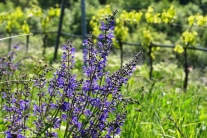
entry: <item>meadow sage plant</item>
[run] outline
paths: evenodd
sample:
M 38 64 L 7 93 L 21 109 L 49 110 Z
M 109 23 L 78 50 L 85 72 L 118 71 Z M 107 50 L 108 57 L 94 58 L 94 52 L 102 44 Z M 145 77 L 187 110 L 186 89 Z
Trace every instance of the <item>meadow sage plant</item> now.
M 113 45 L 112 40 L 114 36 L 114 18 L 116 11 L 105 19 L 107 21 L 101 23 L 102 34 L 99 34 L 97 46 L 93 42 L 92 34 L 89 34 L 87 38 L 83 41 L 83 45 L 87 48 L 83 51 L 84 66 L 83 67 L 83 78 L 78 81 L 76 74 L 71 73 L 75 63 L 74 57 L 75 51 L 70 42 L 63 46 L 64 51 L 62 55 L 61 64 L 60 68 L 56 70 L 51 79 L 47 81 L 46 77 L 47 73 L 52 70 L 45 65 L 37 66 L 35 75 L 31 78 L 31 82 L 26 81 L 27 77 L 23 78 L 15 85 L 16 87 L 21 84 L 21 91 L 16 88 L 12 88 L 17 91 L 12 93 L 11 89 L 2 89 L 2 97 L 9 102 L 5 102 L 4 109 L 6 112 L 5 120 L 8 124 L 5 133 L 8 138 L 21 138 L 29 136 L 36 137 L 42 137 L 87 138 L 97 138 L 101 137 L 110 138 L 119 135 L 127 113 L 125 108 L 128 103 L 137 102 L 133 100 L 125 97 L 121 93 L 120 89 L 123 84 L 127 83 L 128 78 L 133 72 L 142 53 L 140 52 L 128 63 L 114 73 L 110 74 L 105 68 L 107 65 L 107 58 Z M 10 85 L 12 82 L 7 82 L 5 87 Z M 33 124 L 30 123 L 32 119 Z

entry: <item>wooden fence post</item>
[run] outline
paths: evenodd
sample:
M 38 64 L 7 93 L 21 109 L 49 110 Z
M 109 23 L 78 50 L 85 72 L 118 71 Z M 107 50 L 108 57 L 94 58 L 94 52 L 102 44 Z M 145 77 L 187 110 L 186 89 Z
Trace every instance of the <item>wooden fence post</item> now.
M 118 43 L 119 41 L 120 51 L 120 56 L 121 64 L 120 65 L 122 69 L 123 63 L 123 44 L 119 38 Z
M 28 54 L 29 44 L 29 40 L 30 36 L 28 34 L 26 37 L 26 54 Z
M 81 0 L 81 19 L 82 33 L 81 31 L 82 35 L 82 40 L 86 39 L 87 32 L 86 28 L 87 30 L 86 25 L 86 12 L 85 7 L 86 9 L 85 4 L 85 0 Z M 86 46 L 84 44 L 82 48 L 84 49 L 82 50 L 86 50 Z M 86 60 L 84 63 L 83 63 L 86 68 L 87 65 Z
M 8 53 L 11 49 L 11 45 L 12 41 L 11 35 L 13 34 L 9 33 L 9 38 L 10 36 L 8 44 Z
M 45 55 L 46 51 L 46 42 L 48 35 L 46 33 L 43 38 L 43 51 L 42 55 Z
M 149 56 L 150 68 L 149 75 L 150 81 L 152 79 L 153 65 L 153 60 L 151 55 L 152 53 L 152 44 L 150 44 L 149 47 Z
M 62 26 L 63 19 L 64 15 L 64 12 L 66 0 L 62 0 L 61 8 L 61 12 L 59 22 L 57 34 L 55 46 L 54 55 L 53 60 L 54 62 L 57 58 L 58 52 L 59 43 L 61 34 Z
M 185 77 L 183 87 L 185 91 L 187 90 L 188 82 L 188 76 L 189 72 L 188 65 L 187 53 L 187 49 L 188 48 L 184 47 L 184 65 Z

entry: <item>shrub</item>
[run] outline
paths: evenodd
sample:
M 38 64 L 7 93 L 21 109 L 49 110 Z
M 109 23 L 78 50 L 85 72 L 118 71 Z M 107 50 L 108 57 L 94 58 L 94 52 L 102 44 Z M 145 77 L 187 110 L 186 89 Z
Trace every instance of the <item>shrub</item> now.
M 112 74 L 104 70 L 107 64 L 107 57 L 113 44 L 112 42 L 114 25 L 114 18 L 116 11 L 114 13 L 106 18 L 106 22 L 101 22 L 101 28 L 102 32 L 99 36 L 97 47 L 93 42 L 92 36 L 90 33 L 87 39 L 83 40 L 83 44 L 86 48 L 83 52 L 84 65 L 83 70 L 84 77 L 78 81 L 76 74 L 72 74 L 71 71 L 74 67 L 75 62 L 74 58 L 75 48 L 73 48 L 70 42 L 63 46 L 64 53 L 63 51 L 61 62 L 61 66 L 55 72 L 50 80 L 47 79 L 47 73 L 53 70 L 46 65 L 40 63 L 35 70 L 35 75 L 30 79 L 28 74 L 22 73 L 17 65 L 13 64 L 13 54 L 11 53 L 6 57 L 0 59 L 0 73 L 2 101 L 4 112 L 4 116 L 7 126 L 5 133 L 8 138 L 32 136 L 39 137 L 57 137 L 61 135 L 64 137 L 72 137 L 76 138 L 87 137 L 104 137 L 109 138 L 120 133 L 123 124 L 126 116 L 126 112 L 125 108 L 127 104 L 137 102 L 129 98 L 125 98 L 121 93 L 120 89 L 123 84 L 127 83 L 128 78 L 133 72 L 139 59 L 141 52 L 136 55 L 134 59 Z

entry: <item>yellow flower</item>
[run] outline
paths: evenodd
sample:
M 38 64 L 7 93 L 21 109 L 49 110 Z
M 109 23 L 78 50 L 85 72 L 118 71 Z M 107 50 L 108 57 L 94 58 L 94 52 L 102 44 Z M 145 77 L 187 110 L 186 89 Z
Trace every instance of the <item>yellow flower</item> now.
M 197 32 L 195 31 L 192 32 L 186 31 L 184 32 L 183 32 L 182 36 L 182 40 L 185 44 L 189 43 L 193 43 L 194 42 L 197 35 Z
M 152 59 L 155 59 L 155 56 L 152 52 L 150 55 Z
M 184 49 L 183 48 L 181 45 L 176 45 L 174 49 L 175 52 L 179 53 L 183 53 Z

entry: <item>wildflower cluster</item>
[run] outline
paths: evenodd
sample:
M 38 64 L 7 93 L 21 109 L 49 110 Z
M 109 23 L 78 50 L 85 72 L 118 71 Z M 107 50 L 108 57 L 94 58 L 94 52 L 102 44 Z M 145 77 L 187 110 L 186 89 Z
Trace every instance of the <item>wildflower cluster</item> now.
M 93 43 L 93 39 L 91 34 L 82 42 L 86 47 L 83 52 L 83 57 L 85 64 L 83 67 L 83 71 L 84 75 L 83 79 L 78 80 L 76 75 L 71 73 L 71 71 L 74 67 L 75 62 L 74 57 L 75 51 L 70 42 L 63 46 L 64 51 L 62 55 L 61 65 L 59 69 L 57 69 L 50 80 L 46 80 L 46 74 L 52 70 L 45 65 L 36 66 L 35 75 L 30 82 L 18 81 L 24 88 L 15 92 L 6 89 L 2 93 L 4 97 L 10 103 L 5 103 L 4 108 L 7 114 L 6 118 L 5 118 L 9 125 L 7 130 L 5 133 L 8 138 L 21 137 L 25 137 L 29 135 L 32 135 L 36 137 L 58 137 L 58 131 L 62 132 L 64 138 L 68 137 L 81 138 L 87 138 L 91 137 L 95 138 L 102 137 L 109 138 L 114 136 L 120 134 L 122 125 L 123 125 L 126 115 L 125 106 L 133 101 L 124 97 L 121 93 L 120 89 L 123 84 L 127 83 L 128 78 L 133 72 L 139 59 L 141 52 L 136 55 L 134 59 L 113 74 L 106 72 L 105 68 L 107 64 L 107 60 L 110 50 L 113 45 L 112 40 L 114 36 L 114 20 L 116 11 L 105 19 L 106 21 L 101 23 L 101 27 L 102 32 L 99 36 L 97 46 Z M 27 122 L 31 119 L 35 127 Z M 23 76 L 21 80 L 26 80 L 27 76 Z M 31 88 L 36 90 L 32 92 Z
M 21 67 L 20 69 L 21 66 L 17 63 L 20 63 L 14 61 L 16 56 L 15 50 L 11 50 L 7 55 L 2 55 L 0 58 L 0 80 L 1 100 L 1 114 L 4 119 L 7 123 L 8 130 L 4 133 L 7 134 L 7 137 L 20 137 L 22 136 L 21 132 L 26 130 L 27 128 L 25 122 L 28 118 L 29 114 L 28 115 L 29 111 L 30 99 L 29 100 L 30 95 L 29 90 L 30 90 L 29 85 L 29 81 L 26 81 L 28 77 L 27 74 L 22 73 L 21 75 L 19 71 L 20 71 Z M 18 44 L 12 47 L 17 50 L 18 46 Z

